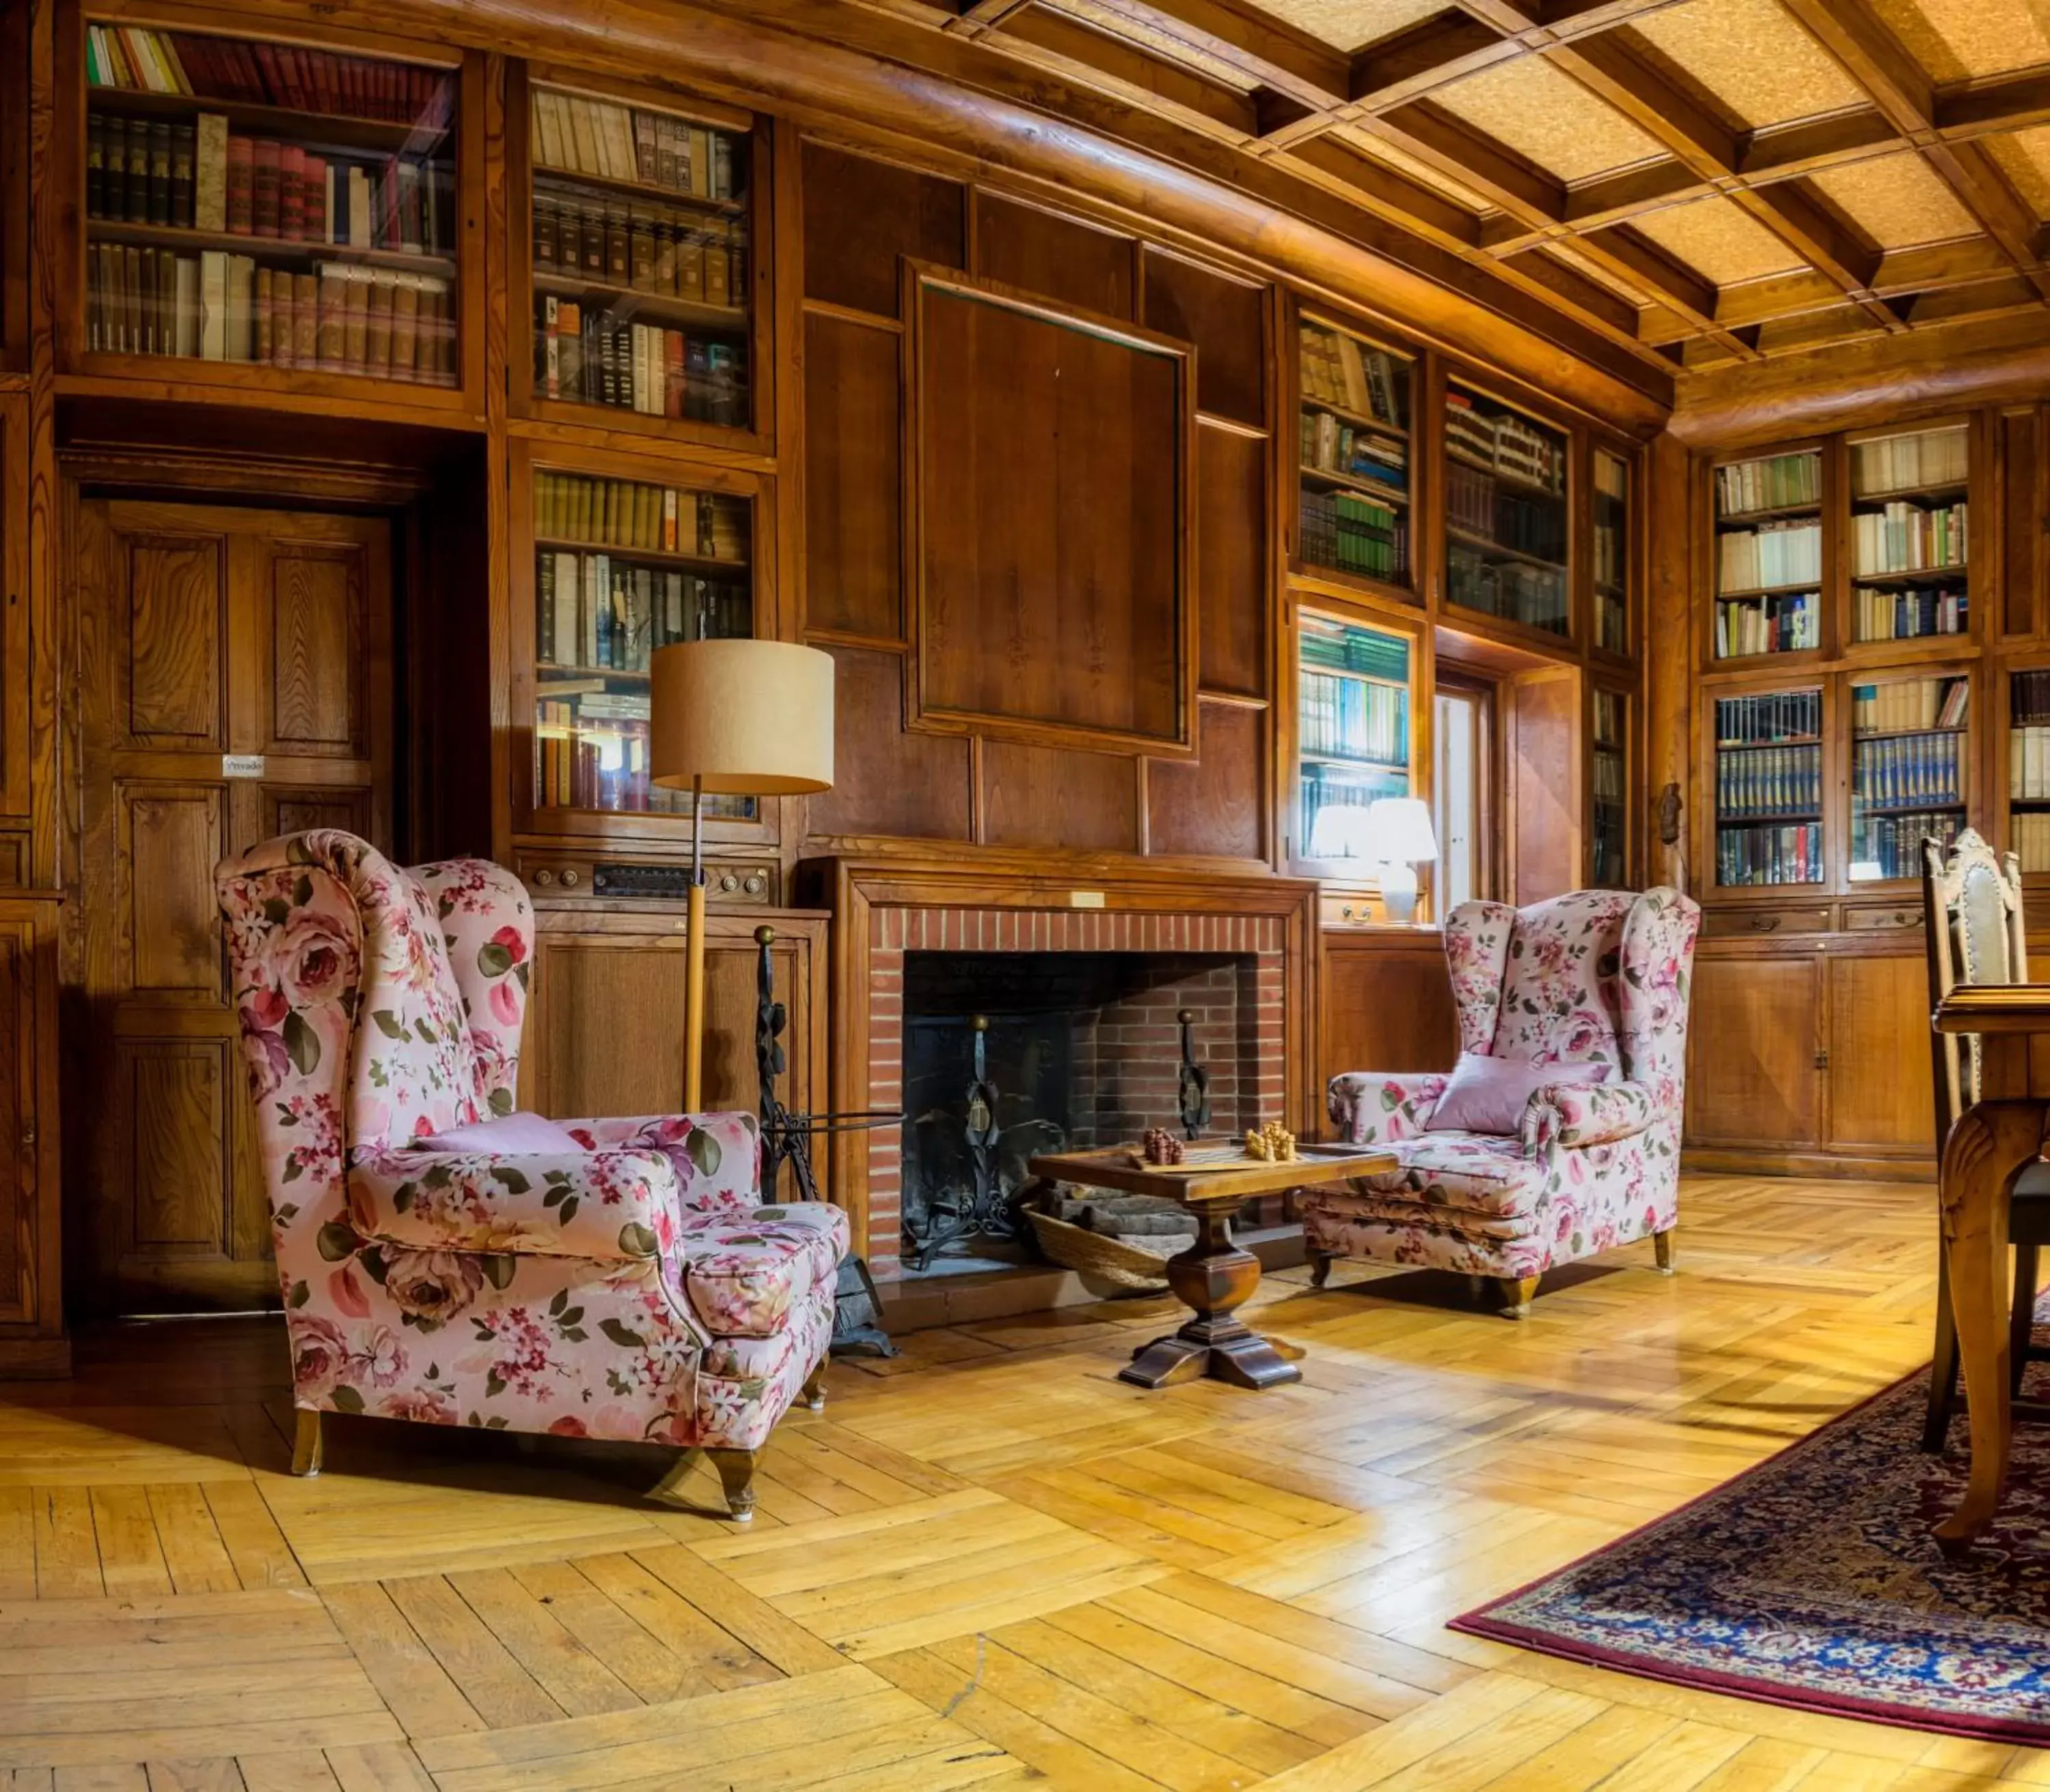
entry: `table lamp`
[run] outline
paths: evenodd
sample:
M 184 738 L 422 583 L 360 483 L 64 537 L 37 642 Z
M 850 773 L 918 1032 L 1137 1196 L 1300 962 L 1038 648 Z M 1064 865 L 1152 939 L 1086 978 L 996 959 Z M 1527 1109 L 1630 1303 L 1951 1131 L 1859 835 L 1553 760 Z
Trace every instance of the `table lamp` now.
M 1437 852 L 1429 808 L 1424 801 L 1412 797 L 1376 798 L 1367 811 L 1367 855 L 1380 862 L 1379 887 L 1387 919 L 1396 925 L 1413 923 L 1419 896 L 1416 864 L 1436 861 Z
M 775 641 L 738 638 L 697 640 L 658 648 L 651 658 L 650 777 L 653 784 L 692 793 L 692 867 L 687 911 L 686 1060 L 684 1105 L 687 1113 L 701 1111 L 704 1001 L 705 882 L 702 853 L 703 800 L 707 794 L 763 796 L 811 794 L 828 789 L 833 782 L 835 662 L 820 650 Z

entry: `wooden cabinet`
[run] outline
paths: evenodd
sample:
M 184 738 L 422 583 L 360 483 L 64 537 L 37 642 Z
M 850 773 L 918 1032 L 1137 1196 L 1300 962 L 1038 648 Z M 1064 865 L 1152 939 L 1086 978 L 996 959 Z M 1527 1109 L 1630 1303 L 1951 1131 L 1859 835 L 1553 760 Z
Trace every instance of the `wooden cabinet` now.
M 57 1059 L 58 903 L 52 898 L 0 897 L 0 1377 L 66 1374 L 70 1364 L 61 1306 Z
M 1697 950 L 1689 1033 L 1685 1137 L 1688 1167 L 1703 1170 L 1922 1177 L 1931 1174 L 1934 1159 L 1926 966 L 1918 930 L 1892 923 L 1892 910 L 1880 911 L 1889 925 L 1851 927 L 1826 908 L 1789 917 L 1817 931 L 1775 937 L 1705 936 Z
M 583 904 L 537 900 L 537 935 L 520 1083 L 521 1105 L 558 1119 L 668 1114 L 681 1111 L 684 1058 L 684 922 L 680 906 Z M 781 1100 L 795 1112 L 825 1107 L 827 916 L 814 912 L 713 910 L 707 917 L 704 1107 L 756 1111 L 760 1092 L 755 1051 L 759 927 L 771 927 L 775 994 L 789 1013 L 783 1040 L 789 1068 L 778 1087 Z
M 1323 931 L 1317 1083 L 1319 1090 L 1331 1076 L 1347 1072 L 1409 1072 L 1450 1070 L 1459 1053 L 1458 1029 L 1441 932 L 1436 928 L 1326 927 Z

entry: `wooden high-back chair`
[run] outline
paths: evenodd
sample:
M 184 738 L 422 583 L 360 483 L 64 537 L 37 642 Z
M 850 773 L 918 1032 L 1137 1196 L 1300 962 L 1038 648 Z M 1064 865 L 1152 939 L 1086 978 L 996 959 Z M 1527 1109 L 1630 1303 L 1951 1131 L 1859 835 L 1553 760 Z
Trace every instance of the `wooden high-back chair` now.
M 1931 1008 L 1960 984 L 2026 982 L 2029 979 L 2021 872 L 2015 854 L 1998 855 L 1974 830 L 1966 827 L 1947 849 L 1934 838 L 1924 840 L 1924 916 Z M 2010 1234 L 2016 1252 L 2011 1315 L 2010 1359 L 2017 1389 L 2029 1360 L 2050 1360 L 2050 1349 L 2033 1349 L 2030 1341 L 2040 1246 L 2050 1243 L 2050 1162 L 2025 1169 L 2014 1187 Z M 1979 1099 L 1981 1044 L 1978 1036 L 1938 1033 L 1931 1033 L 1938 1158 L 1958 1118 Z M 1948 1286 L 1947 1253 L 1939 1245 L 1939 1301 L 1923 1449 L 1933 1454 L 1943 1450 L 1949 1418 L 1956 1407 L 1958 1352 Z M 2016 1417 L 2050 1419 L 2050 1403 L 2017 1403 Z

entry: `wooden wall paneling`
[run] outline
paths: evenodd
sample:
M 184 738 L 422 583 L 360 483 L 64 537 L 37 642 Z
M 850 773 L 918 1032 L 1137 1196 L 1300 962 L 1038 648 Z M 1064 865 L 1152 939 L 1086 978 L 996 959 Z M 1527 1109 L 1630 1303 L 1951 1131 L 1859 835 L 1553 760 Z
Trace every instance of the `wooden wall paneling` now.
M 32 131 L 30 6 L 23 0 L 0 10 L 0 372 L 26 377 L 29 368 L 31 330 L 30 271 Z
M 1196 428 L 1196 547 L 1199 676 L 1202 689 L 1264 698 L 1269 687 L 1272 568 L 1268 525 L 1270 511 L 1269 438 L 1200 418 Z
M 1832 1151 L 1908 1157 L 1924 1170 L 1935 1161 L 1934 1100 L 1927 1061 L 1929 1014 L 1928 974 L 1918 928 L 1909 936 L 1914 951 L 1881 955 L 1833 951 L 1826 958 L 1827 1043 L 1826 1120 L 1824 1142 Z
M 913 457 L 907 489 L 907 536 L 914 546 L 910 611 L 914 661 L 906 707 L 913 724 L 1106 749 L 1187 752 L 1193 722 L 1196 644 L 1190 501 L 1194 424 L 1187 346 L 1108 319 L 1048 308 L 1009 289 L 908 264 Z M 1058 455 L 1036 458 L 1017 452 L 1019 442 L 1058 441 Z
M 0 815 L 25 820 L 33 814 L 34 734 L 32 722 L 37 675 L 33 657 L 35 634 L 31 621 L 37 607 L 29 584 L 29 400 L 25 391 L 0 392 Z
M 904 638 L 902 340 L 897 326 L 838 314 L 813 311 L 805 315 L 804 603 L 807 630 L 877 641 L 900 642 Z
M 2044 412 L 2039 404 L 2000 411 L 1995 422 L 2000 506 L 1997 560 L 2001 591 L 2000 632 L 2010 636 L 2032 636 L 2040 633 L 2044 534 L 2050 527 L 2050 513 L 2046 513 Z
M 1058 848 L 1120 853 L 1141 851 L 1138 777 L 1147 763 L 1122 755 L 1085 752 L 988 738 L 981 743 L 982 841 L 992 846 Z
M 1646 701 L 1641 798 L 1649 806 L 1646 876 L 1684 890 L 1689 888 L 1687 844 L 1694 805 L 1713 801 L 1712 772 L 1704 761 L 1704 782 L 1694 776 L 1693 713 L 1696 702 L 1710 701 L 1698 693 L 1691 616 L 1692 562 L 1698 548 L 1691 520 L 1695 483 L 1689 456 L 1675 439 L 1666 434 L 1656 439 L 1643 458 L 1639 499 L 1644 573 L 1641 634 Z M 1658 798 L 1669 784 L 1678 787 L 1678 837 L 1669 845 L 1659 840 Z M 1712 856 L 1701 868 L 1705 877 L 1713 871 Z
M 1580 887 L 1583 873 L 1586 772 L 1581 744 L 1581 679 L 1575 668 L 1561 667 L 1514 675 L 1501 686 L 1507 762 L 1509 900 L 1521 907 Z
M 1153 855 L 1187 855 L 1261 860 L 1269 856 L 1269 826 L 1265 800 L 1268 715 L 1264 706 L 1204 700 L 1198 703 L 1198 752 L 1195 759 L 1146 760 L 1148 849 Z
M 1693 978 L 1686 1102 L 1686 1138 L 1689 1145 L 1756 1150 L 1814 1149 L 1822 1142 L 1822 1035 L 1827 1010 L 1822 955 L 1818 951 L 1749 953 L 1698 949 Z
M 1191 342 L 1197 349 L 1197 405 L 1199 411 L 1262 431 L 1269 426 L 1268 371 L 1271 364 L 1265 288 L 1211 270 L 1148 244 L 1143 247 L 1144 320 L 1147 326 L 1164 335 Z
M 63 1333 L 57 1058 L 57 903 L 46 898 L 0 897 L 0 1376 L 61 1376 L 69 1372 L 69 1349 Z
M 901 304 L 900 257 L 960 271 L 968 267 L 967 189 L 959 182 L 806 139 L 802 149 L 804 294 L 806 298 L 883 317 L 899 318 Z
M 832 790 L 809 799 L 809 828 L 813 837 L 851 838 L 883 837 L 965 841 L 971 837 L 971 742 L 966 737 L 910 732 L 902 727 L 903 673 L 901 654 L 829 645 L 838 666 L 835 709 L 836 779 Z
M 977 275 L 1103 317 L 1132 322 L 1137 314 L 1134 238 L 978 188 L 972 190 L 974 271 Z
M 1348 1072 L 1406 1072 L 1450 1070 L 1459 1055 L 1458 1025 L 1442 939 L 1437 929 L 1376 930 L 1328 928 L 1323 931 L 1317 1083 L 1320 1088 L 1331 1077 Z

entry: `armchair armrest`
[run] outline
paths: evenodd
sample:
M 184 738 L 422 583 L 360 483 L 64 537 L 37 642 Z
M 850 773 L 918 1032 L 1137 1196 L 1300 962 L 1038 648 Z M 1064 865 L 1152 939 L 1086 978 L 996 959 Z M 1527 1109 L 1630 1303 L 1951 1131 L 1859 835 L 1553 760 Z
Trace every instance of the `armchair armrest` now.
M 1532 1092 L 1518 1128 L 1521 1144 L 1526 1156 L 1535 1156 L 1548 1142 L 1573 1150 L 1613 1142 L 1647 1130 L 1656 1115 L 1651 1089 L 1641 1082 L 1548 1085 Z
M 1449 1073 L 1386 1074 L 1356 1072 L 1334 1076 L 1327 1085 L 1327 1105 L 1330 1119 L 1344 1142 L 1357 1145 L 1386 1144 L 1419 1136 L 1449 1080 Z
M 365 1153 L 351 1165 L 347 1177 L 349 1223 L 364 1237 L 409 1249 L 572 1256 L 607 1262 L 653 1258 L 672 1245 L 678 1228 L 677 1177 L 670 1158 L 661 1150 L 638 1146 L 500 1156 L 388 1148 Z
M 676 1210 L 680 1214 L 749 1215 L 760 1204 L 760 1137 L 754 1115 L 738 1111 L 683 1115 L 562 1120 L 558 1123 L 593 1149 L 629 1148 L 661 1152 L 674 1169 Z

